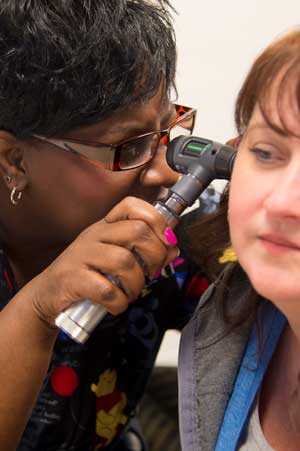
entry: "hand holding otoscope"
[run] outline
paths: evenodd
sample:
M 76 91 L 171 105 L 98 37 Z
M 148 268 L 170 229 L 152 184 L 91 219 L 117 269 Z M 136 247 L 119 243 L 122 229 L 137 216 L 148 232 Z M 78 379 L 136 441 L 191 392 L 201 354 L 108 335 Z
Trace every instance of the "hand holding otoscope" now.
M 236 153 L 235 148 L 202 138 L 190 136 L 179 136 L 171 141 L 168 146 L 167 153 L 167 161 L 171 168 L 184 175 L 170 188 L 168 196 L 163 202 L 158 201 L 154 205 L 157 210 L 166 218 L 169 227 L 174 228 L 180 219 L 179 217 L 186 207 L 191 206 L 210 183 L 215 179 L 229 179 L 230 177 Z M 88 300 L 86 300 L 75 304 L 64 311 L 56 319 L 55 324 L 76 341 L 83 344 L 97 325 L 103 318 L 107 314 L 107 310 L 99 304 L 95 304 Z

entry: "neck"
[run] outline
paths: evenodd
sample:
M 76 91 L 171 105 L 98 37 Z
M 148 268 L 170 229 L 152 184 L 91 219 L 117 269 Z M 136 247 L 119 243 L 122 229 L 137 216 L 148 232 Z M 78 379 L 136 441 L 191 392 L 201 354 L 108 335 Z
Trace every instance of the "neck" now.
M 299 347 L 300 345 L 300 308 L 298 308 L 296 312 L 294 307 L 291 312 L 287 310 L 283 312 L 286 317 L 295 340 L 299 343 Z
M 19 249 L 15 252 L 14 249 L 4 247 L 4 250 L 7 257 L 15 278 L 17 285 L 19 289 L 21 288 L 36 276 L 40 273 L 61 253 L 63 249 L 62 248 L 42 249 L 35 249 L 31 247 L 27 248 Z
M 286 376 L 282 382 L 286 386 L 288 403 L 288 414 L 291 425 L 294 432 L 300 433 L 300 357 L 300 341 L 298 336 L 290 326 L 286 333 L 286 341 L 285 354 L 283 362 L 286 372 Z

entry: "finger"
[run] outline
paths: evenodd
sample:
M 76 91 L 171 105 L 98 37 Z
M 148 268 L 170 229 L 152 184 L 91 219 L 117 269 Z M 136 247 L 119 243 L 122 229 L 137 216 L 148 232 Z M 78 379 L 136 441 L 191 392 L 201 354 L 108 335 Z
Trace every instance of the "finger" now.
M 125 311 L 128 307 L 129 299 L 126 293 L 111 281 L 104 275 L 96 271 L 91 270 L 91 268 L 86 271 L 85 280 L 88 288 L 85 292 L 85 297 L 81 297 L 82 300 L 87 298 L 94 303 L 101 304 L 110 314 L 117 315 Z
M 95 227 L 90 232 L 90 241 L 95 242 L 101 234 L 101 243 L 98 243 L 100 247 L 104 243 L 124 247 L 131 251 L 137 261 L 145 274 L 150 276 L 155 272 L 162 267 L 164 261 L 171 258 L 178 253 L 178 250 L 173 250 L 160 240 L 150 227 L 145 222 L 138 220 L 124 220 L 107 225 L 102 223 Z M 98 247 L 98 257 L 105 254 L 105 248 Z M 93 248 L 89 252 L 94 253 Z M 88 246 L 84 246 L 85 251 Z M 170 253 L 170 258 L 167 257 Z
M 148 225 L 160 239 L 163 242 L 169 245 L 165 236 L 165 229 L 167 228 L 167 224 L 166 220 L 162 214 L 150 204 L 140 199 L 132 197 L 127 197 L 111 210 L 108 214 L 104 219 L 107 223 L 112 223 L 117 221 L 126 220 L 140 220 L 148 224 Z
M 97 272 L 103 275 L 105 274 L 117 280 L 120 289 L 126 294 L 129 299 L 137 297 L 140 292 L 143 288 L 145 284 L 145 275 L 141 267 L 133 253 L 126 248 L 107 244 L 100 243 L 92 248 L 87 257 L 86 267 L 93 271 Z
M 118 314 L 126 309 L 129 301 L 136 298 L 144 286 L 145 282 L 144 274 L 132 254 L 127 249 L 111 245 L 102 245 L 106 248 L 104 253 L 99 253 L 96 245 L 83 250 L 81 246 L 74 246 L 71 253 L 65 252 L 64 258 L 58 256 L 59 261 L 50 265 L 39 277 L 40 282 L 35 301 L 39 311 L 44 312 L 42 317 L 55 319 L 58 314 L 76 302 L 87 299 L 103 305 L 111 314 Z M 85 254 L 78 259 L 77 251 L 82 250 Z M 108 278 L 113 275 L 113 280 L 119 280 L 118 285 Z

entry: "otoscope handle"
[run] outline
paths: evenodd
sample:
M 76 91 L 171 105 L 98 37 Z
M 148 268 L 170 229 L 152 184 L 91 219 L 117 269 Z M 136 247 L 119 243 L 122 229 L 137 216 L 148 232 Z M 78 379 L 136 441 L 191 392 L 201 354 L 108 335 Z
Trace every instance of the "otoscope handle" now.
M 56 326 L 60 328 L 64 332 L 75 341 L 82 344 L 87 340 L 94 329 L 107 313 L 107 310 L 102 305 L 93 303 L 88 300 L 84 300 L 75 304 L 59 314 L 55 321 Z M 173 213 L 169 206 L 159 202 L 154 205 L 166 219 L 170 227 L 175 227 L 179 219 L 175 212 Z M 113 283 L 117 284 L 113 276 L 106 275 Z M 185 208 L 182 206 L 182 210 Z
M 58 327 L 70 337 L 78 343 L 84 343 L 89 337 L 97 325 L 104 317 L 107 313 L 106 308 L 99 304 L 95 304 L 92 302 L 87 300 L 85 301 L 78 302 L 59 314 L 55 321 L 56 326 Z
M 229 179 L 236 153 L 236 149 L 204 138 L 180 136 L 171 141 L 168 146 L 167 155 L 167 159 L 170 166 L 174 169 L 185 174 L 181 176 L 175 185 L 170 188 L 168 197 L 162 202 L 156 202 L 154 206 L 166 219 L 169 227 L 174 228 L 179 221 L 179 217 L 186 207 L 191 206 L 209 184 L 214 178 L 220 178 Z M 84 343 L 96 326 L 103 318 L 108 311 L 101 305 L 95 304 L 88 300 L 85 300 L 75 304 L 64 311 L 56 319 L 55 324 L 78 343 Z M 112 282 L 118 285 L 118 282 L 111 275 L 106 275 Z
M 102 305 L 93 303 L 88 300 L 84 300 L 75 304 L 59 314 L 55 321 L 56 326 L 60 328 L 64 332 L 75 341 L 82 344 L 87 340 L 94 329 L 107 313 L 107 310 Z M 169 206 L 159 202 L 154 205 L 166 219 L 170 227 L 175 227 L 179 219 L 175 212 L 172 212 Z M 110 275 L 106 275 L 112 282 L 118 285 L 117 281 Z M 182 205 L 180 213 L 184 208 Z

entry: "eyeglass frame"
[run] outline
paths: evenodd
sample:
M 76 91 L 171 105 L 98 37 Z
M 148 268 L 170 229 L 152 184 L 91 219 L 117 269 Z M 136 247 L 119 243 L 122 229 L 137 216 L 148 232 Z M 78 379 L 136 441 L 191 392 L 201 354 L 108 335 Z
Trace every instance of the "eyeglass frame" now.
M 166 129 L 149 132 L 127 139 L 116 144 L 111 144 L 89 141 L 73 138 L 74 139 L 66 138 L 48 138 L 41 135 L 33 134 L 31 136 L 39 140 L 53 145 L 61 149 L 73 152 L 86 159 L 90 162 L 100 166 L 101 168 L 112 172 L 125 171 L 138 168 L 148 163 L 154 158 L 162 139 L 168 137 L 168 142 L 163 144 L 168 145 L 170 138 L 170 133 L 171 129 L 183 120 L 190 115 L 192 115 L 192 123 L 190 131 L 191 135 L 194 128 L 197 111 L 195 108 L 185 106 L 178 104 L 174 104 L 176 111 L 176 115 L 181 108 L 187 111 L 177 117 Z M 159 135 L 159 138 L 157 142 L 156 147 L 150 154 L 148 160 L 128 168 L 120 168 L 120 156 L 124 145 L 126 145 L 152 135 Z M 71 147 L 73 146 L 65 146 L 69 143 L 80 144 L 93 147 L 108 148 L 115 152 L 113 161 L 112 168 L 107 168 L 101 165 L 100 161 L 89 158 L 79 151 Z

